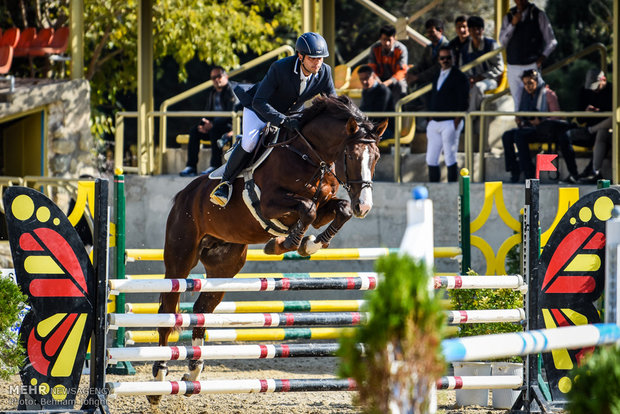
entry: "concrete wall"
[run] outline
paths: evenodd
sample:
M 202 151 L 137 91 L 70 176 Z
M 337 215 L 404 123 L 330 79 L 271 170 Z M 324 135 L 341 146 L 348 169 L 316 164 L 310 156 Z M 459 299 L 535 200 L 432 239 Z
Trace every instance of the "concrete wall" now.
M 127 248 L 163 248 L 165 224 L 173 196 L 192 179 L 170 176 L 148 177 L 126 176 L 127 213 Z M 405 205 L 415 184 L 398 184 L 378 181 L 374 187 L 374 208 L 364 220 L 352 218 L 334 239 L 330 247 L 398 247 L 406 227 Z M 458 184 L 433 184 L 425 183 L 434 204 L 434 246 L 458 246 Z M 342 261 L 328 262 L 278 262 L 246 263 L 243 272 L 272 272 L 369 271 L 373 268 L 372 262 L 350 262 Z M 494 208 L 486 225 L 476 234 L 489 242 L 495 251 L 505 239 L 514 233 L 502 222 Z M 551 224 L 556 213 L 558 187 L 554 185 L 541 185 L 541 222 L 543 230 Z M 524 185 L 514 184 L 504 184 L 504 197 L 506 208 L 515 219 L 518 215 L 524 203 Z M 471 185 L 471 218 L 477 217 L 484 202 L 484 183 Z M 130 264 L 127 271 L 163 272 L 163 264 L 152 263 Z M 454 260 L 443 259 L 436 262 L 437 270 L 441 272 L 459 271 L 458 263 Z M 482 274 L 485 270 L 481 255 L 474 250 L 474 269 Z M 580 189 L 583 195 L 594 190 L 595 186 L 585 186 Z M 199 266 L 195 272 L 205 272 Z M 318 234 L 317 230 L 311 229 L 312 234 Z M 263 246 L 251 246 L 258 249 Z

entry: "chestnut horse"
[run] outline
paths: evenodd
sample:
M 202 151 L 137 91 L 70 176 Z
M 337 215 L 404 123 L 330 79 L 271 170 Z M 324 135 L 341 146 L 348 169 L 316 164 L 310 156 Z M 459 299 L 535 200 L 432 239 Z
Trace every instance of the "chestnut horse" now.
M 372 180 L 376 163 L 380 155 L 377 145 L 387 125 L 387 120 L 375 127 L 348 97 L 328 97 L 320 96 L 300 114 L 301 133 L 280 130 L 284 134 L 263 163 L 254 171 L 253 178 L 260 191 L 260 212 L 263 217 L 288 228 L 288 232 L 275 237 L 259 223 L 243 200 L 244 181 L 237 177 L 230 201 L 225 207 L 216 206 L 208 199 L 218 181 L 205 176 L 198 177 L 177 194 L 167 220 L 164 252 L 165 278 L 186 278 L 192 269 L 201 261 L 209 278 L 233 278 L 245 264 L 248 244 L 266 243 L 265 253 L 278 254 L 296 250 L 304 256 L 328 246 L 332 238 L 352 215 L 363 219 L 372 207 Z M 196 313 L 211 313 L 222 300 L 224 293 L 205 293 L 200 294 L 192 309 Z M 179 303 L 180 293 L 162 293 L 159 313 L 176 313 Z M 184 380 L 196 381 L 202 369 L 202 361 L 191 360 Z M 159 361 L 152 366 L 155 379 L 164 380 L 167 370 L 165 362 Z M 201 346 L 204 340 L 205 328 L 193 328 L 192 345 Z M 172 328 L 159 328 L 159 346 L 166 346 Z M 310 225 L 317 229 L 329 223 L 328 227 L 315 238 L 303 236 Z M 335 197 L 340 183 L 347 189 L 351 202 Z M 155 404 L 160 398 L 152 395 L 149 400 Z

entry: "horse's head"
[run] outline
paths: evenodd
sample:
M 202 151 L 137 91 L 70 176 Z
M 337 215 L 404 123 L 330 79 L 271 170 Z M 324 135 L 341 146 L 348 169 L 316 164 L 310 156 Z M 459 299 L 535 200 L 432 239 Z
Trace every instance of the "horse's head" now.
M 381 155 L 377 145 L 388 124 L 387 120 L 376 126 L 368 128 L 369 123 L 359 124 L 354 118 L 350 118 L 346 125 L 347 141 L 344 152 L 344 161 L 341 165 L 340 168 L 345 170 L 340 173 L 344 176 L 354 215 L 359 218 L 364 218 L 371 209 L 373 204 L 372 195 L 372 181 L 374 174 L 376 164 Z

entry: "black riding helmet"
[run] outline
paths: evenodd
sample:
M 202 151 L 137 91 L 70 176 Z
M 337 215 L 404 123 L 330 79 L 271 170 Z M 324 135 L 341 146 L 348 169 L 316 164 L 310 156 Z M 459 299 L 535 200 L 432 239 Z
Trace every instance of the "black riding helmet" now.
M 302 55 L 311 57 L 312 58 L 323 58 L 329 56 L 328 47 L 326 42 L 324 38 L 320 35 L 316 33 L 312 32 L 308 32 L 303 34 L 297 39 L 296 46 L 296 51 Z

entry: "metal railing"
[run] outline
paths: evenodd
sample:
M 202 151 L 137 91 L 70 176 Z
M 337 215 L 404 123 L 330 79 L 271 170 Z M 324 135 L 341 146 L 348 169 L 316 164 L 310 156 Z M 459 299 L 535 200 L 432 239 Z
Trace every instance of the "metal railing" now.
M 160 121 L 160 150 L 158 154 L 159 168 L 161 168 L 163 156 L 167 149 L 166 142 L 168 108 L 172 105 L 188 98 L 213 86 L 213 82 L 209 80 L 162 102 L 159 113 L 161 114 Z M 290 45 L 284 45 L 248 62 L 229 72 L 229 77 L 233 77 L 265 62 L 284 54 L 290 56 L 296 52 Z M 234 123 L 235 119 L 233 116 L 233 134 L 236 135 L 240 130 L 240 124 Z
M 542 75 L 545 75 L 574 62 L 577 60 L 590 54 L 598 52 L 600 55 L 600 68 L 604 71 L 607 65 L 607 47 L 601 43 L 595 43 L 582 50 L 562 60 L 542 69 Z M 510 93 L 508 87 L 506 90 L 484 98 L 481 103 L 480 111 L 483 112 L 487 111 L 487 108 L 490 103 Z M 483 114 L 480 120 L 479 141 L 480 145 L 484 145 L 485 123 L 485 117 Z M 484 176 L 484 163 L 481 163 L 482 168 L 482 176 Z M 483 146 L 480 150 L 481 157 L 483 157 Z M 516 111 L 519 108 L 515 108 Z

